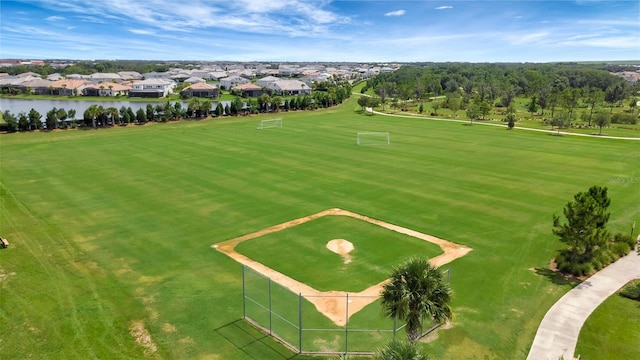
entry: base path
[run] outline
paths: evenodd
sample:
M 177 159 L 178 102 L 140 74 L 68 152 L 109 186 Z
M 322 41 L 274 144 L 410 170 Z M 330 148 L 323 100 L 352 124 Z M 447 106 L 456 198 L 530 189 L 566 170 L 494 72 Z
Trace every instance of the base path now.
M 241 242 L 286 229 L 325 216 L 347 216 L 371 223 L 394 231 L 436 244 L 442 249 L 443 253 L 428 260 L 432 266 L 441 266 L 465 255 L 473 249 L 449 241 L 352 212 L 337 208 L 333 208 L 301 218 L 296 219 L 229 240 L 212 245 L 212 247 L 244 265 L 282 285 L 294 293 L 301 295 L 315 305 L 316 309 L 339 326 L 345 325 L 349 317 L 376 300 L 379 296 L 383 286 L 388 280 L 383 281 L 357 293 L 340 291 L 320 291 L 309 286 L 235 251 L 235 246 Z
M 526 360 L 543 360 L 573 359 L 579 334 L 583 324 L 594 310 L 605 300 L 628 282 L 640 277 L 640 257 L 635 250 L 628 255 L 615 262 L 586 280 L 563 296 L 559 301 L 554 304 L 544 317 L 538 329 L 530 351 Z

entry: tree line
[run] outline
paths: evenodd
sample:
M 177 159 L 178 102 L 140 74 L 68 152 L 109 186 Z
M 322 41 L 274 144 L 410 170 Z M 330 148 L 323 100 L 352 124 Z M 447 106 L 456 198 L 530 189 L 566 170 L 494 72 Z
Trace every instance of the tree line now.
M 514 104 L 517 97 L 527 102 L 527 110 L 532 117 L 536 116 L 559 130 L 570 126 L 580 119 L 588 127 L 596 126 L 601 129 L 611 123 L 626 124 L 635 124 L 639 121 L 636 110 L 640 88 L 640 83 L 630 84 L 622 78 L 601 69 L 583 66 L 555 64 L 467 64 L 446 63 L 421 66 L 405 66 L 392 73 L 383 73 L 369 79 L 362 92 L 374 93 L 376 98 L 359 100 L 360 106 L 382 106 L 383 112 L 386 105 L 404 110 L 415 106 L 420 113 L 424 111 L 423 101 L 430 102 L 431 115 L 437 115 L 439 108 L 447 108 L 455 115 L 460 110 L 464 110 L 466 117 L 472 120 L 486 119 L 490 113 L 505 115 L 503 121 L 516 121 Z M 624 110 L 614 112 L 614 107 Z
M 5 72 L 11 75 L 15 75 L 27 72 L 33 72 L 38 74 L 45 78 L 50 74 L 59 73 L 64 76 L 74 74 L 89 75 L 95 73 L 115 73 L 123 71 L 134 71 L 141 74 L 151 72 L 166 72 L 176 64 L 128 60 L 119 60 L 117 61 L 81 61 L 77 62 L 72 65 L 61 68 L 57 68 L 47 64 L 42 66 L 36 65 L 18 65 L 0 68 L 1 72 Z
M 283 97 L 264 94 L 257 98 L 244 99 L 236 97 L 224 106 L 220 101 L 214 108 L 212 99 L 204 98 L 191 98 L 185 108 L 182 102 L 174 102 L 168 101 L 154 105 L 150 104 L 135 111 L 130 107 L 105 107 L 95 104 L 86 109 L 79 120 L 75 109 L 53 108 L 46 113 L 44 122 L 42 121 L 43 115 L 33 108 L 28 112 L 21 112 L 16 115 L 7 110 L 2 114 L 6 124 L 6 131 L 10 132 L 40 130 L 64 129 L 80 127 L 88 127 L 92 128 L 113 126 L 117 125 L 142 124 L 149 122 L 164 122 L 185 119 L 201 119 L 210 117 L 235 116 L 271 112 L 305 110 L 330 107 L 341 103 L 350 96 L 351 86 L 332 86 L 326 91 L 315 91 L 312 95 L 296 96 L 287 99 Z

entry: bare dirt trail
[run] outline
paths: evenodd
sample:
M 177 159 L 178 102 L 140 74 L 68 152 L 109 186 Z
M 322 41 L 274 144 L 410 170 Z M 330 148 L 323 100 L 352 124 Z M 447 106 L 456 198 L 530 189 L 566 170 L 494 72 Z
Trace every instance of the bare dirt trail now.
M 327 317 L 337 325 L 344 326 L 347 322 L 349 317 L 376 300 L 379 296 L 383 286 L 388 281 L 386 280 L 374 285 L 360 292 L 328 291 L 319 291 L 311 287 L 247 257 L 235 251 L 235 247 L 238 243 L 292 227 L 325 216 L 347 216 L 365 221 L 388 229 L 433 243 L 439 246 L 444 253 L 431 259 L 430 263 L 435 266 L 441 266 L 465 255 L 473 249 L 455 243 L 399 226 L 342 209 L 334 208 L 276 225 L 242 236 L 212 245 L 217 250 L 227 255 L 240 263 L 269 278 L 297 294 L 301 294 L 304 298 L 313 303 L 317 310 Z M 348 245 L 341 243 L 344 247 Z

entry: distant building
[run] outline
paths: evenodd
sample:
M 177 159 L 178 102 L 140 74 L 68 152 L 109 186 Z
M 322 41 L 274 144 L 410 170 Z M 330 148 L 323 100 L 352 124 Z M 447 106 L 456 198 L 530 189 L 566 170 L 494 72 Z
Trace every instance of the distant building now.
M 263 94 L 266 91 L 262 87 L 256 84 L 250 83 L 242 84 L 236 86 L 231 89 L 232 92 L 237 93 L 244 97 L 257 97 Z
M 181 96 L 188 98 L 194 97 L 213 98 L 219 98 L 219 91 L 217 87 L 207 84 L 204 82 L 199 82 L 185 88 L 181 92 Z
M 241 84 L 245 84 L 251 82 L 247 79 L 239 76 L 231 76 L 224 78 L 220 79 L 220 85 L 221 89 L 230 89 L 236 86 Z
M 269 84 L 273 83 L 273 82 L 281 80 L 281 79 L 275 76 L 267 76 L 262 78 L 261 78 L 256 81 L 255 84 L 262 87 L 267 88 L 268 88 Z
M 54 81 L 51 84 L 52 91 L 51 94 L 53 95 L 68 96 L 75 95 L 79 95 L 83 94 L 83 91 L 87 86 L 94 85 L 90 82 L 85 80 L 79 79 L 64 79 L 60 80 Z
M 138 80 L 142 79 L 142 75 L 139 73 L 135 71 L 122 71 L 117 73 L 121 78 L 123 80 Z
M 159 98 L 164 97 L 172 93 L 173 89 L 176 84 L 172 81 L 168 79 L 154 78 L 150 78 L 152 79 L 147 79 L 136 82 L 133 83 L 131 91 L 129 93 L 129 97 Z
M 268 89 L 272 90 L 272 91 L 281 95 L 302 95 L 311 93 L 311 89 L 308 85 L 301 81 L 297 80 L 280 80 L 269 84 Z
M 27 81 L 23 82 L 18 85 L 24 92 L 29 92 L 33 94 L 40 95 L 50 95 L 52 90 L 51 85 L 53 82 L 49 80 L 43 79 L 34 79 Z
M 122 80 L 121 76 L 119 74 L 113 73 L 94 73 L 89 76 L 90 80 L 95 83 L 106 82 L 117 82 Z
M 104 83 L 95 84 L 88 86 L 84 89 L 83 94 L 87 96 L 109 96 L 113 97 L 118 96 L 127 96 L 132 88 L 130 85 L 122 83 L 113 83 L 108 82 Z
M 188 78 L 183 81 L 185 83 L 189 83 L 193 84 L 196 83 L 207 82 L 202 78 L 194 76 Z

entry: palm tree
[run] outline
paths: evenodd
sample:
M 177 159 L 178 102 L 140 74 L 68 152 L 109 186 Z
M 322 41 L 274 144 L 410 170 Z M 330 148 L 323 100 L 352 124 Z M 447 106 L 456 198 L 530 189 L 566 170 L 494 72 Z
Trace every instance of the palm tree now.
M 432 265 L 424 258 L 411 258 L 392 271 L 389 282 L 384 285 L 381 293 L 383 312 L 387 316 L 405 321 L 408 340 L 414 343 L 420 338 L 423 322 L 427 319 L 440 324 L 452 318 L 452 312 L 449 306 L 452 296 L 452 292 L 441 271 Z
M 416 343 L 411 343 L 396 341 L 392 341 L 382 348 L 377 351 L 376 352 L 374 359 L 379 360 L 428 360 L 428 356 L 422 352 Z

